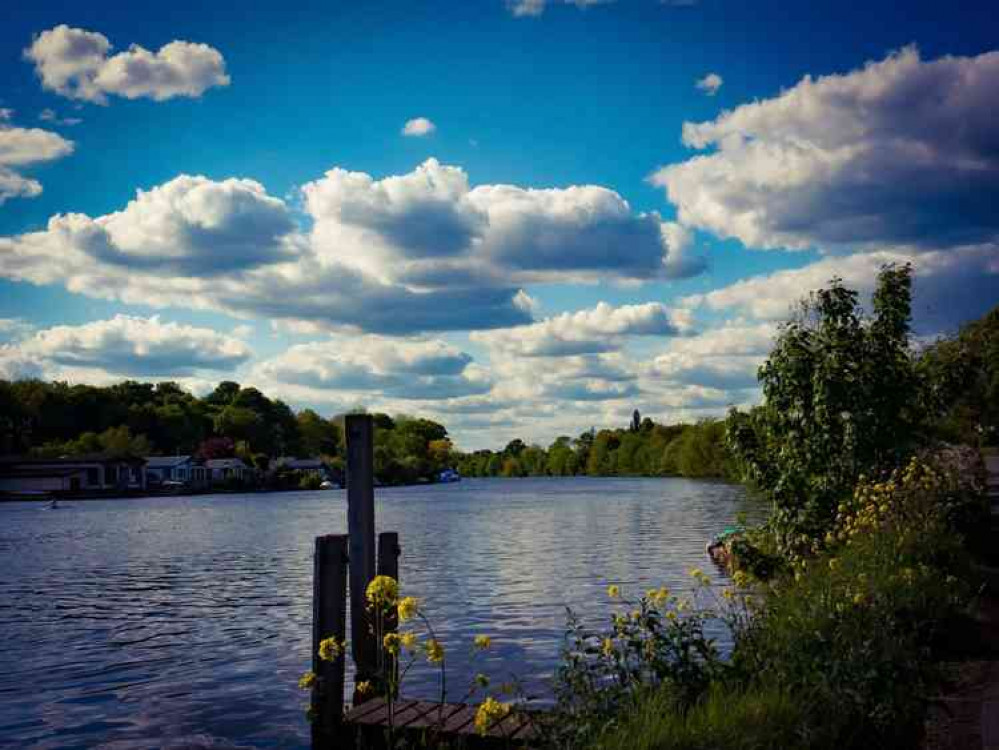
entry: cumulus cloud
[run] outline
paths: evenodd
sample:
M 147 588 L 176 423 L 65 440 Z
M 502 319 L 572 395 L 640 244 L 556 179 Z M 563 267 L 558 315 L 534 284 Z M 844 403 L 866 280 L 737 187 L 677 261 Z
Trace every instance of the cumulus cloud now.
M 432 134 L 436 129 L 436 125 L 429 119 L 425 117 L 417 117 L 407 121 L 401 131 L 402 135 L 413 137 L 420 137 Z
M 758 248 L 845 248 L 851 250 L 874 250 L 888 245 L 927 249 L 943 249 L 993 241 L 999 233 L 999 217 L 993 205 L 999 186 L 999 127 L 992 111 L 999 94 L 999 52 L 924 61 L 913 46 L 847 74 L 805 78 L 776 97 L 743 105 L 709 122 L 684 124 L 683 139 L 688 146 L 710 152 L 658 170 L 651 178 L 677 207 L 680 222 Z
M 230 81 L 222 54 L 208 45 L 174 40 L 154 52 L 133 44 L 128 50 L 111 55 L 112 45 L 103 34 L 62 24 L 37 35 L 24 53 L 25 58 L 33 63 L 44 88 L 67 98 L 105 104 L 109 93 L 131 99 L 149 98 L 159 101 L 180 96 L 199 97 L 209 88 L 228 85 Z
M 151 376 L 174 377 L 191 376 L 202 370 L 230 371 L 249 360 L 251 352 L 244 343 L 210 329 L 162 321 L 156 316 L 148 318 L 118 315 L 113 318 L 75 326 L 65 325 L 45 329 L 3 348 L 7 369 L 37 375 L 43 372 L 46 377 L 59 377 L 63 371 L 97 370 L 109 376 L 147 377 Z
M 723 84 L 723 79 L 718 73 L 711 72 L 695 82 L 695 87 L 704 93 L 708 96 L 714 96 Z
M 74 148 L 74 143 L 53 132 L 37 128 L 24 128 L 11 126 L 6 124 L 12 115 L 11 110 L 6 110 L 4 116 L 0 118 L 0 206 L 9 198 L 18 197 L 34 197 L 42 193 L 42 186 L 37 180 L 23 176 L 19 169 L 37 164 L 58 159 L 71 154 Z
M 481 185 L 471 188 L 465 171 L 430 158 L 410 173 L 377 180 L 365 173 L 335 169 L 303 188 L 307 209 L 313 220 L 312 240 L 317 253 L 354 267 L 386 283 L 403 282 L 419 288 L 430 288 L 575 279 L 585 280 L 675 278 L 695 275 L 704 269 L 704 261 L 692 253 L 689 232 L 653 213 L 635 213 L 620 195 L 604 187 L 590 185 L 537 189 L 508 185 Z
M 680 304 L 693 311 L 700 309 L 746 316 L 762 320 L 778 320 L 786 318 L 798 302 L 812 291 L 827 286 L 832 278 L 840 278 L 847 287 L 859 290 L 864 300 L 869 299 L 878 271 L 883 265 L 912 263 L 914 272 L 913 305 L 914 326 L 918 332 L 931 333 L 953 330 L 962 322 L 981 316 L 996 304 L 999 285 L 999 245 L 985 244 L 928 252 L 890 251 L 826 257 L 801 268 L 784 270 L 752 277 L 709 292 L 684 298 Z
M 510 355 L 534 357 L 550 357 L 605 352 L 619 349 L 625 336 L 675 336 L 687 328 L 688 321 L 685 316 L 675 316 L 661 303 L 650 303 L 617 307 L 602 302 L 593 308 L 571 313 L 567 312 L 530 325 L 485 332 L 472 332 L 470 336 L 472 340 Z
M 534 301 L 522 290 L 525 284 L 546 280 L 641 281 L 689 276 L 704 267 L 692 250 L 689 232 L 653 213 L 635 213 L 618 194 L 600 186 L 536 189 L 505 185 L 470 186 L 465 171 L 430 160 L 409 173 L 377 179 L 367 174 L 336 169 L 303 187 L 305 227 L 283 200 L 269 195 L 259 183 L 248 179 L 211 180 L 186 174 L 148 190 L 142 190 L 120 211 L 96 217 L 75 213 L 54 215 L 43 230 L 0 239 L 0 277 L 39 284 L 63 283 L 72 292 L 133 303 L 217 310 L 245 317 L 265 317 L 322 331 L 348 327 L 383 334 L 502 328 L 531 323 Z
M 296 386 L 307 390 L 302 396 L 308 398 L 308 391 L 336 391 L 340 400 L 350 400 L 350 393 L 360 397 L 374 393 L 380 398 L 430 400 L 455 398 L 488 392 L 492 385 L 484 370 L 474 365 L 471 356 L 440 340 L 394 340 L 372 336 L 350 339 L 336 339 L 293 346 L 281 355 L 260 364 L 255 371 L 255 376 L 278 387 Z

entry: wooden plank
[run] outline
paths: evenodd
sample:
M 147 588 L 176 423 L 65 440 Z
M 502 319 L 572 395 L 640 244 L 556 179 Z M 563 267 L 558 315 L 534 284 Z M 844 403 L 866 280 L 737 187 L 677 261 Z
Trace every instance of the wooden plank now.
M 508 716 L 490 726 L 486 734 L 493 737 L 512 738 L 523 726 L 528 719 L 523 713 L 516 711 L 512 711 Z
M 444 722 L 440 730 L 442 734 L 454 734 L 467 733 L 474 730 L 474 719 L 476 712 L 475 708 L 465 705 L 460 705 Z
M 343 535 L 318 536 L 315 541 L 313 585 L 312 670 L 319 678 L 311 696 L 311 704 L 317 718 L 314 727 L 321 734 L 330 734 L 342 720 L 344 703 L 345 657 L 328 662 L 319 658 L 319 643 L 330 636 L 343 643 L 346 631 L 347 552 L 348 544 L 347 537 Z
M 400 729 L 413 726 L 415 722 L 431 711 L 435 709 L 435 705 L 417 701 L 411 701 L 405 709 L 397 710 L 394 717 L 394 722 L 396 729 Z
M 426 728 L 443 726 L 447 719 L 455 713 L 464 709 L 464 706 L 459 704 L 442 704 L 435 702 L 424 702 L 421 704 L 429 709 L 421 716 L 415 719 L 408 724 L 408 728 Z
M 999 750 L 999 702 L 991 701 L 983 701 L 981 709 L 981 721 L 982 743 L 983 750 Z
M 375 539 L 373 461 L 373 418 L 365 413 L 345 416 L 345 429 L 347 445 L 347 489 L 350 567 L 350 606 L 353 655 L 356 667 L 355 684 L 373 678 L 377 671 L 377 647 L 370 631 L 366 609 L 365 592 L 375 573 Z M 355 705 L 365 701 L 367 697 L 355 691 L 354 700 Z
M 367 715 L 378 709 L 379 706 L 384 702 L 384 698 L 376 698 L 354 707 L 346 714 L 345 721 L 350 722 L 357 722 Z
M 375 709 L 352 721 L 352 723 L 359 725 L 374 725 L 378 726 L 387 725 L 389 716 L 389 707 L 387 702 L 380 698 L 374 699 L 374 698 L 367 702 L 378 703 Z

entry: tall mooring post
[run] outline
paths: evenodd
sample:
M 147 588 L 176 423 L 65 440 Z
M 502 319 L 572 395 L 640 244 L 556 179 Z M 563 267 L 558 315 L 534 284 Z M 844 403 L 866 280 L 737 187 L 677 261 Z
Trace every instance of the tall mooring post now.
M 350 568 L 349 572 L 352 651 L 356 667 L 355 684 L 370 679 L 377 671 L 377 645 L 371 632 L 365 597 L 367 587 L 375 575 L 374 471 L 373 460 L 373 421 L 369 414 L 346 415 L 345 426 L 347 449 L 347 490 Z M 362 702 L 366 697 L 355 692 L 354 704 Z

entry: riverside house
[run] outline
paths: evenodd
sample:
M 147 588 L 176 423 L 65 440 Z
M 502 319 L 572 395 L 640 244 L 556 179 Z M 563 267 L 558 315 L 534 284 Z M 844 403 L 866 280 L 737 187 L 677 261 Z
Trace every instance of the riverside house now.
M 101 455 L 48 458 L 22 457 L 16 456 L 0 457 L 0 493 L 13 495 L 22 494 L 51 493 L 57 494 L 129 492 L 144 489 L 146 485 L 145 460 L 137 457 L 109 457 Z
M 253 479 L 255 472 L 239 458 L 225 458 L 223 459 L 209 459 L 204 462 L 204 466 L 208 473 L 208 479 L 211 484 L 220 484 L 232 481 L 248 484 Z
M 209 470 L 197 459 L 190 455 L 178 455 L 176 456 L 151 456 L 146 458 L 146 471 L 147 483 L 151 486 L 160 486 L 165 482 L 178 482 L 191 487 L 202 487 L 208 484 Z

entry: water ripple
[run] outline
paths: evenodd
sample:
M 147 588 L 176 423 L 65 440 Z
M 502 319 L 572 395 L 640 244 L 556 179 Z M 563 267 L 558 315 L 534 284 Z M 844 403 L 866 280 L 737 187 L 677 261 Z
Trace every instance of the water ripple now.
M 318 533 L 342 533 L 347 525 L 343 492 L 72 502 L 57 513 L 40 513 L 37 504 L 0 504 L 0 636 L 0 745 L 37 748 L 194 748 L 307 747 L 304 696 L 294 687 L 298 674 L 310 665 L 312 542 Z M 589 620 L 607 615 L 605 588 L 610 580 L 636 592 L 653 585 L 685 586 L 687 567 L 704 564 L 703 541 L 731 521 L 746 502 L 741 489 L 720 483 L 639 479 L 467 480 L 457 485 L 379 490 L 377 504 L 378 527 L 401 532 L 401 579 L 407 593 L 422 597 L 448 647 L 449 681 L 459 697 L 472 674 L 484 670 L 500 680 L 518 677 L 532 693 L 543 695 L 562 640 L 567 604 Z M 421 664 L 407 677 L 407 693 L 433 697 L 437 684 L 433 670 Z M 471 656 L 474 635 L 489 633 L 496 647 L 486 655 Z

